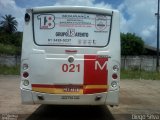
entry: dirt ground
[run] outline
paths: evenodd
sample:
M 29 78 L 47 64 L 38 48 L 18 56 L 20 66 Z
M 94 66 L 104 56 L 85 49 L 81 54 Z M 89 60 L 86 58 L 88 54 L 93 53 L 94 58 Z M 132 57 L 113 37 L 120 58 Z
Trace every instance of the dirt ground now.
M 120 103 L 118 107 L 114 107 L 112 108 L 108 106 L 66 106 L 44 105 L 22 105 L 21 102 L 19 85 L 20 81 L 19 76 L 0 76 L 0 120 L 35 120 L 90 120 L 160 120 L 160 80 L 121 80 L 120 99 Z

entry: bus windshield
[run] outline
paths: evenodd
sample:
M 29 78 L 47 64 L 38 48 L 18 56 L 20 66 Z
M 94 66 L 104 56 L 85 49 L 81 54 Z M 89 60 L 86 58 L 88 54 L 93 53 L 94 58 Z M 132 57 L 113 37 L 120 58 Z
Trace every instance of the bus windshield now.
M 111 27 L 112 15 L 103 14 L 83 13 L 59 13 L 55 12 L 57 13 L 34 13 L 33 16 L 33 30 L 34 40 L 35 44 L 40 45 L 46 45 L 51 46 L 49 45 L 58 46 L 64 46 L 93 47 L 104 47 L 108 45 L 110 37 Z

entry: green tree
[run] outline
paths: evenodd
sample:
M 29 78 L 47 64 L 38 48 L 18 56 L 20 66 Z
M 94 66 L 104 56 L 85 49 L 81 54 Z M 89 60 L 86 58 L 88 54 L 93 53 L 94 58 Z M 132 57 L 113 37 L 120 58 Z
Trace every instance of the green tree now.
M 7 33 L 11 34 L 12 33 L 17 31 L 17 27 L 18 23 L 15 19 L 16 18 L 11 15 L 4 15 L 6 16 L 2 16 L 2 20 L 0 22 L 1 29 Z
M 21 46 L 22 38 L 22 32 L 17 32 L 13 34 L 11 34 L 0 32 L 0 43 L 3 44 L 10 44 L 18 47 Z
M 144 53 L 144 43 L 141 37 L 135 36 L 137 35 L 130 33 L 128 33 L 124 34 L 126 33 L 121 33 L 121 54 L 125 56 L 130 55 L 140 55 Z

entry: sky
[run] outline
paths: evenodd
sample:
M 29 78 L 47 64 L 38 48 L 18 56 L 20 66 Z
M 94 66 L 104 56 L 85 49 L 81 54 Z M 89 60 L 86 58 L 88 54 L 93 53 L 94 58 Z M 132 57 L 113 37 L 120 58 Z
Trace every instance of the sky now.
M 109 9 L 115 9 L 120 11 L 120 31 L 124 33 L 131 32 L 129 33 L 134 33 L 139 36 L 144 40 L 145 44 L 152 46 L 156 46 L 157 23 L 155 14 L 157 11 L 157 6 L 158 0 L 0 0 L 0 17 L 6 15 L 6 14 L 10 14 L 15 17 L 18 22 L 18 31 L 23 31 L 24 16 L 26 8 L 29 8 L 41 6 L 62 6 L 66 5 L 77 6 L 87 6 L 104 8 Z

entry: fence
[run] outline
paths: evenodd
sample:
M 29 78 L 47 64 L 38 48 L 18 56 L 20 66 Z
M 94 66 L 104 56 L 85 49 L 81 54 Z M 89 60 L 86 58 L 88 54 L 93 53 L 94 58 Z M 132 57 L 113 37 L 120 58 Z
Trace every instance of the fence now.
M 0 65 L 13 66 L 19 65 L 20 63 L 20 58 L 22 57 L 18 56 L 12 56 L 4 55 L 0 55 Z
M 126 57 L 122 57 L 121 60 L 121 70 L 122 68 L 121 73 L 122 73 L 121 76 L 122 79 L 148 79 L 152 80 L 159 79 L 160 81 L 160 73 L 156 72 L 156 57 L 154 56 L 128 56 Z
M 121 68 L 125 70 L 138 70 L 142 71 L 140 70 L 151 71 L 155 71 L 156 69 L 156 57 L 154 56 L 125 56 L 127 57 L 122 56 L 121 59 Z M 4 55 L 0 55 L 0 65 L 4 65 L 11 66 L 19 65 L 20 63 L 20 56 L 12 56 Z
M 156 69 L 156 57 L 154 56 L 130 56 L 124 57 L 124 55 L 121 59 L 121 68 L 125 70 L 138 70 L 142 71 L 140 70 L 151 71 L 155 71 Z

